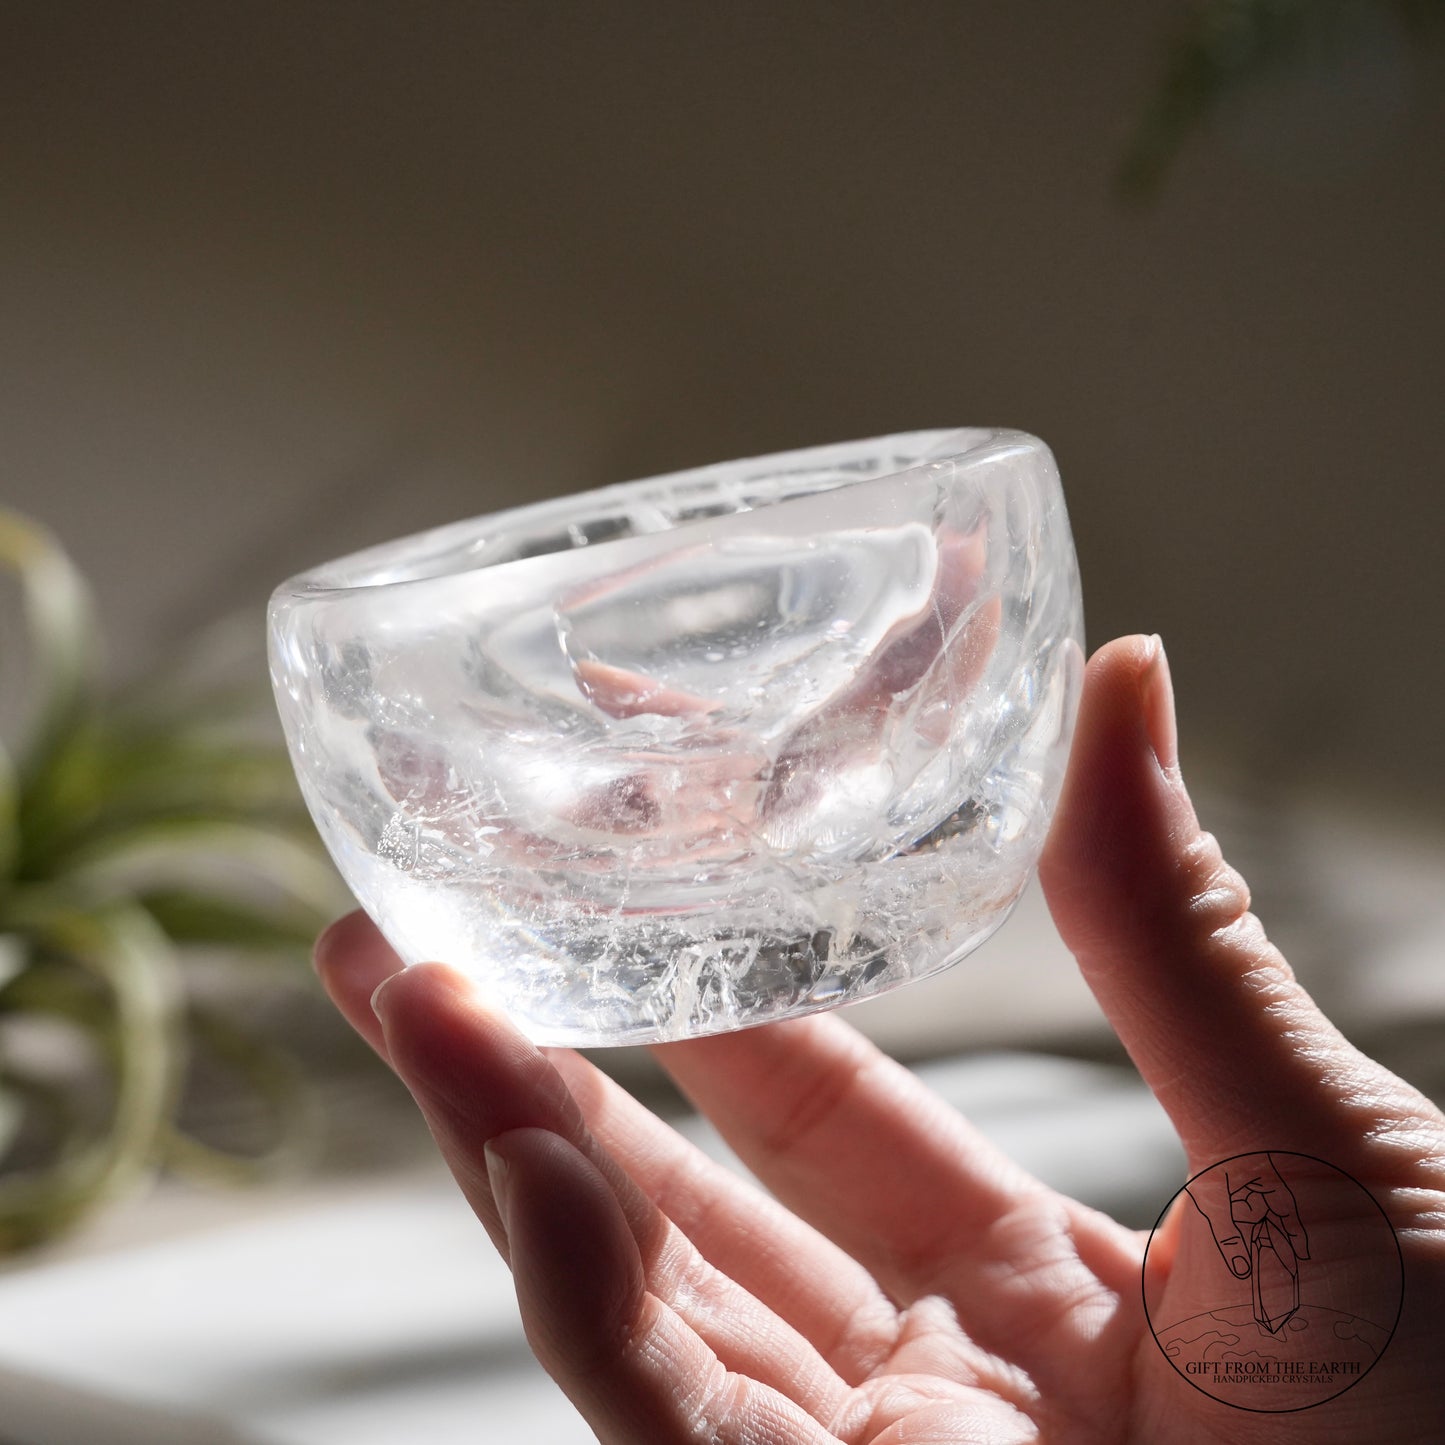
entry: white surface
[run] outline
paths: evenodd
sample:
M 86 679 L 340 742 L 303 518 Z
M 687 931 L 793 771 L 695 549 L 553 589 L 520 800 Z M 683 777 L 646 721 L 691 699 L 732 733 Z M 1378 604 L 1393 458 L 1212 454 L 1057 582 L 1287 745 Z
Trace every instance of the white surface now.
M 570 1445 L 593 1438 L 532 1360 L 522 1337 L 508 1272 L 449 1180 L 437 1177 L 297 1210 L 294 1214 L 95 1259 L 85 1259 L 0 1278 L 0 1361 L 9 1369 L 0 1434 L 25 1421 L 24 1445 L 198 1440 L 197 1416 L 233 1426 L 236 1439 L 285 1445 L 419 1441 L 433 1445 L 526 1437 L 531 1445 Z M 116 1402 L 102 1434 L 90 1433 L 94 1417 L 65 1394 L 15 1377 L 28 1375 Z M 172 1426 L 156 1410 L 180 1412 Z

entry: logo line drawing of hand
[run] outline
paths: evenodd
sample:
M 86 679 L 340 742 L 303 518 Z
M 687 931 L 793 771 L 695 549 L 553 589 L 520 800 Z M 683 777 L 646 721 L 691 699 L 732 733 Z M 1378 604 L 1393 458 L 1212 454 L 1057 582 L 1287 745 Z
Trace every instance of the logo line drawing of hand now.
M 1229 1159 L 1191 1181 L 1186 1188 L 1191 1200 L 1208 1224 L 1224 1264 L 1236 1279 L 1251 1279 L 1255 1321 L 1263 1328 L 1276 1334 L 1299 1307 L 1298 1278 L 1300 1260 L 1310 1258 L 1308 1238 L 1293 1192 L 1267 1152 Z

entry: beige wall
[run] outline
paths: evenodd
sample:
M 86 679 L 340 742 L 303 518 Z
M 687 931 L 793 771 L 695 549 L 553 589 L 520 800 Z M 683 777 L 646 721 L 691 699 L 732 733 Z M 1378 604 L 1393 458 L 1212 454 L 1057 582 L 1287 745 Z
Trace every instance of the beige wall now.
M 1169 646 L 1190 746 L 1232 749 L 1273 779 L 1310 776 L 1445 811 L 1445 670 L 1441 642 L 1445 110 L 1442 59 L 1382 44 L 1334 77 L 1268 91 L 1188 149 L 1161 200 L 1139 213 L 1112 198 L 1110 173 L 1159 65 L 1172 7 L 1151 3 L 659 5 L 289 4 L 9 7 L 0 61 L 0 495 L 52 523 L 95 576 L 121 671 L 222 606 L 255 605 L 284 573 L 355 544 L 529 496 L 735 455 L 919 425 L 1004 422 L 1039 432 L 1060 455 L 1081 555 L 1092 643 L 1125 629 L 1161 630 Z

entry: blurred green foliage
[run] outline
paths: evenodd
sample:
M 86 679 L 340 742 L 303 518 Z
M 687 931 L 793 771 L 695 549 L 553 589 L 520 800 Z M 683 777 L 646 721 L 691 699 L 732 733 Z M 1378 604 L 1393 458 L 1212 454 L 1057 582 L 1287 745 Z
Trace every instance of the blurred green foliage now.
M 311 1113 L 301 1072 L 290 1056 L 193 984 L 197 958 L 226 970 L 304 953 L 344 897 L 305 815 L 283 747 L 240 726 L 237 695 L 218 691 L 167 701 L 160 686 L 108 698 L 97 685 L 94 613 L 85 583 L 55 539 L 24 517 L 0 511 L 0 568 L 18 592 L 25 642 L 0 657 L 0 691 L 27 704 L 22 742 L 0 752 L 0 1253 L 42 1241 L 164 1166 L 232 1178 L 264 1173 L 293 1151 Z M 204 1143 L 182 1128 L 180 1106 L 188 1076 L 201 1060 L 227 1073 L 274 1121 L 270 1148 L 246 1153 Z
M 1372 23 L 1397 26 L 1404 34 L 1421 41 L 1435 34 L 1445 19 L 1445 0 L 1202 0 L 1188 11 L 1170 48 L 1161 86 L 1141 119 L 1117 177 L 1122 194 L 1136 201 L 1156 195 L 1186 142 L 1236 93 L 1309 56 L 1337 54 L 1356 42 Z

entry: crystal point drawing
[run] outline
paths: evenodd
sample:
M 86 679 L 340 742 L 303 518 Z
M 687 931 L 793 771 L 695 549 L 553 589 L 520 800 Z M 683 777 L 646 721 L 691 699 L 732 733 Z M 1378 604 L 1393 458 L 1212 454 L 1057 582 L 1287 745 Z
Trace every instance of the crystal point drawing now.
M 1263 1329 L 1278 1335 L 1300 1306 L 1298 1258 L 1287 1232 L 1268 1216 L 1252 1226 L 1250 1233 L 1251 1286 L 1254 1319 Z

